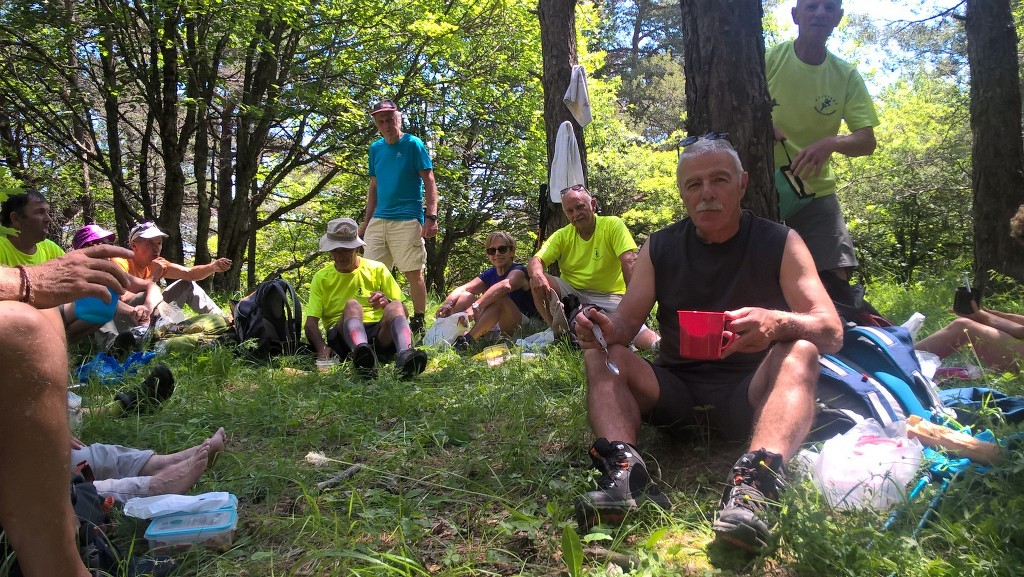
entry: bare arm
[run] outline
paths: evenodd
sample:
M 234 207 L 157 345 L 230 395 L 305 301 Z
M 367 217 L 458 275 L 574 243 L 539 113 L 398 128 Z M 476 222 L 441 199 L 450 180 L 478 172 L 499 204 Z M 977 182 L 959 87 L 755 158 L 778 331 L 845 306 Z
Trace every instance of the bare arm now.
M 108 302 L 111 297 L 108 287 L 120 296 L 128 285 L 127 273 L 109 259 L 113 257 L 131 258 L 132 251 L 111 245 L 99 245 L 74 251 L 36 266 L 25 267 L 31 286 L 32 302 L 38 309 L 49 308 L 87 296 L 94 296 Z M 17 268 L 0 267 L 0 300 L 17 300 L 23 297 L 21 274 Z
M 780 281 L 783 294 L 792 312 L 749 307 L 727 312 L 729 330 L 740 336 L 722 352 L 727 355 L 736 352 L 753 352 L 766 349 L 772 342 L 806 340 L 815 344 L 821 353 L 836 352 L 842 345 L 842 324 L 832 302 L 820 281 L 812 258 L 805 244 L 795 231 L 790 231 L 787 238 L 780 273 Z
M 476 300 L 475 295 L 484 290 L 484 283 L 478 277 L 456 288 L 448 295 L 443 303 L 438 309 L 436 315 L 439 318 L 447 317 L 453 314 L 464 311 Z
M 628 346 L 653 308 L 655 301 L 655 284 L 654 269 L 646 243 L 634 261 L 632 280 L 616 311 L 607 317 L 601 313 L 591 310 L 585 315 L 581 313 L 576 316 L 576 335 L 587 337 L 580 347 L 591 348 L 598 346 L 594 343 L 592 327 L 595 321 L 600 325 L 609 345 L 618 344 Z
M 529 280 L 525 272 L 519 269 L 515 269 L 510 272 L 506 278 L 488 288 L 476 301 L 479 307 L 483 308 L 496 301 L 506 296 L 514 290 L 530 289 Z
M 363 221 L 360 225 L 358 232 L 359 237 L 361 238 L 365 237 L 366 228 L 376 209 L 377 203 L 377 177 L 371 176 L 366 200 L 366 204 Z
M 310 344 L 317 353 L 317 357 L 321 359 L 327 359 L 335 353 L 327 345 L 320 330 L 319 324 L 320 318 L 309 316 L 306 320 L 304 326 L 305 335 Z
M 984 308 L 983 311 L 989 314 L 997 316 L 1019 325 L 1024 326 L 1024 315 L 1017 314 L 1000 311 L 993 309 Z
M 627 251 L 619 255 L 620 263 L 625 284 L 628 287 L 631 281 L 634 265 L 636 261 L 636 254 L 632 251 Z
M 864 127 L 849 134 L 826 137 L 808 146 L 799 152 L 792 160 L 792 169 L 798 176 L 805 177 L 812 175 L 819 176 L 833 153 L 838 153 L 849 157 L 866 156 L 872 154 L 876 147 L 876 141 L 872 127 Z
M 178 279 L 190 281 L 197 281 L 205 279 L 218 272 L 223 272 L 230 269 L 232 262 L 230 259 L 220 258 L 206 264 L 197 265 L 190 267 L 168 261 L 162 258 L 154 259 L 154 264 L 159 263 L 162 273 L 161 278 L 165 278 L 173 280 Z M 156 269 L 154 266 L 154 274 Z
M 975 307 L 975 312 L 967 316 L 973 320 L 996 329 L 1017 339 L 1024 339 L 1024 326 L 1013 319 L 1007 317 L 1016 317 L 1020 318 L 1020 315 L 1012 315 L 989 309 L 978 310 L 976 304 L 972 302 L 972 306 Z
M 432 170 L 428 169 L 418 171 L 424 183 L 424 203 L 425 215 L 437 215 L 438 203 L 438 195 L 435 177 Z M 438 224 L 436 219 L 425 218 L 424 221 L 422 234 L 423 238 L 432 238 L 438 233 Z

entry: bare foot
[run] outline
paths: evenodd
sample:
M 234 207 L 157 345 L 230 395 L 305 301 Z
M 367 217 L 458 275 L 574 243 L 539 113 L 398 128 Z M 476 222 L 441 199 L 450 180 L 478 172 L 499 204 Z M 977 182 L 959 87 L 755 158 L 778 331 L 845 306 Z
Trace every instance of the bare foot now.
M 187 459 L 170 465 L 151 477 L 149 491 L 149 495 L 174 494 L 184 494 L 193 487 L 207 467 L 210 450 L 208 442 L 204 441 L 197 451 Z
M 208 467 L 212 467 L 216 461 L 219 454 L 225 450 L 226 440 L 226 434 L 224 428 L 220 427 L 207 441 L 209 449 Z

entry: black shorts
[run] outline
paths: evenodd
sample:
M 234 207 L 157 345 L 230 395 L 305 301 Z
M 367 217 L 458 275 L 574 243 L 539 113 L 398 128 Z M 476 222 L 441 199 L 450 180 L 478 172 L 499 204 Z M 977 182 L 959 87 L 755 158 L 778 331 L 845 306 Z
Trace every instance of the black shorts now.
M 367 341 L 373 348 L 379 359 L 388 359 L 397 352 L 393 343 L 386 347 L 380 345 L 377 341 L 377 337 L 382 327 L 380 322 L 363 324 L 367 337 Z M 336 324 L 327 331 L 327 344 L 332 349 L 342 358 L 346 358 L 351 351 L 340 334 Z
M 651 364 L 659 384 L 660 394 L 658 402 L 653 411 L 644 418 L 648 424 L 664 428 L 674 436 L 694 435 L 702 428 L 715 432 L 730 441 L 748 440 L 752 432 L 755 409 L 751 406 L 748 393 L 754 370 L 730 384 L 703 382 L 692 379 L 684 379 L 683 375 L 665 367 Z

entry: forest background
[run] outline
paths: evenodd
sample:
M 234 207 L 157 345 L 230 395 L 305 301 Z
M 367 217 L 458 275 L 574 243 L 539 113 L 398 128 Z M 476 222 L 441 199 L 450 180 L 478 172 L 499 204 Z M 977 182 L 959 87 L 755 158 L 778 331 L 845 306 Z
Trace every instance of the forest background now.
M 37 2 L 15 0 L 0 7 L 0 186 L 39 188 L 55 209 L 54 239 L 66 248 L 74 231 L 89 219 L 116 230 L 122 240 L 133 223 L 150 218 L 171 235 L 163 250 L 168 258 L 206 262 L 216 255 L 234 259 L 233 269 L 210 280 L 221 294 L 244 290 L 269 276 L 281 273 L 302 289 L 323 260 L 316 242 L 331 217 L 362 218 L 367 183 L 366 150 L 377 136 L 366 110 L 379 98 L 394 98 L 405 112 L 405 130 L 424 139 L 433 155 L 440 196 L 440 234 L 428 242 L 427 285 L 438 294 L 478 273 L 484 264 L 480 244 L 486 233 L 504 228 L 518 236 L 521 259 L 530 252 L 539 233 L 539 185 L 547 181 L 540 36 L 535 2 L 518 0 L 377 2 L 360 0 L 234 2 L 166 0 L 151 1 Z M 971 270 L 973 236 L 968 73 L 962 2 L 906 2 L 899 21 L 848 13 L 829 47 L 856 64 L 872 86 L 881 121 L 875 155 L 852 160 L 836 155 L 841 201 L 858 249 L 861 279 L 911 284 Z M 655 230 L 685 215 L 674 186 L 675 145 L 686 132 L 682 26 L 678 1 L 600 0 L 576 3 L 577 55 L 587 70 L 595 121 L 585 128 L 588 184 L 600 200 L 600 213 L 621 215 L 640 243 Z M 763 2 L 766 46 L 796 36 L 784 2 Z M 1012 2 L 1016 22 L 1021 22 L 1021 3 Z

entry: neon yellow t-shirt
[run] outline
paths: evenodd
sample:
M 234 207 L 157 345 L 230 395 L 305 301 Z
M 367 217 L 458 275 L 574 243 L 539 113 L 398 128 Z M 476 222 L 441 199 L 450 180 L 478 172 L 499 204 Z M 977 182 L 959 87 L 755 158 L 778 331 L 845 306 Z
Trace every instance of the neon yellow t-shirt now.
M 637 246 L 629 230 L 620 218 L 612 216 L 598 216 L 594 233 L 589 240 L 583 240 L 571 224 L 560 229 L 547 239 L 536 256 L 548 265 L 557 261 L 561 278 L 574 288 L 610 294 L 624 294 L 626 289 L 619 256 L 628 251 L 635 251 Z
M 360 257 L 357 269 L 349 273 L 338 272 L 332 261 L 314 274 L 311 282 L 309 299 L 306 310 L 308 316 L 319 318 L 327 331 L 334 326 L 341 317 L 347 301 L 354 298 L 364 307 L 363 323 L 379 322 L 383 317 L 383 310 L 370 307 L 369 297 L 376 291 L 382 291 L 390 300 L 402 300 L 402 293 L 397 283 L 386 266 L 379 262 Z
M 826 137 L 837 135 L 843 121 L 851 132 L 879 124 L 873 102 L 862 78 L 854 66 L 828 52 L 825 61 L 819 65 L 810 65 L 803 62 L 796 56 L 792 40 L 770 48 L 766 53 L 766 74 L 769 92 L 777 104 L 772 111 L 772 119 L 787 135 L 786 149 L 779 141 L 775 145 L 774 153 L 776 168 L 788 164 L 786 152 L 792 157 L 808 146 Z M 816 196 L 835 194 L 835 177 L 830 164 L 825 164 L 819 177 L 810 176 L 804 179 Z
M 65 254 L 63 249 L 51 240 L 45 239 L 36 245 L 36 250 L 34 254 L 26 254 L 17 249 L 10 241 L 6 235 L 0 235 L 0 264 L 12 267 L 20 265 L 34 266 L 59 257 Z

